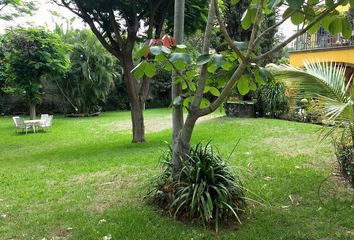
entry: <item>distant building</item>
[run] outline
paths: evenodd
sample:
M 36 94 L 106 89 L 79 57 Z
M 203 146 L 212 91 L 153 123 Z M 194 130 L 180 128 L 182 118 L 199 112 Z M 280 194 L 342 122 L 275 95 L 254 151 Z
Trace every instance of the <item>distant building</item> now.
M 292 51 L 290 51 L 290 65 L 295 67 L 299 67 L 303 66 L 303 61 L 307 59 L 308 60 L 321 61 L 330 61 L 334 62 L 338 64 L 345 64 L 347 67 L 347 72 L 346 74 L 349 78 L 354 72 L 354 29 L 352 32 L 352 37 L 349 39 L 345 39 L 340 35 L 342 34 L 332 35 L 327 32 L 326 33 L 322 27 L 315 34 L 311 35 L 307 33 L 299 37 L 293 41 L 292 46 Z M 342 12 L 352 15 L 349 5 L 336 9 Z M 352 16 L 348 17 L 353 20 Z

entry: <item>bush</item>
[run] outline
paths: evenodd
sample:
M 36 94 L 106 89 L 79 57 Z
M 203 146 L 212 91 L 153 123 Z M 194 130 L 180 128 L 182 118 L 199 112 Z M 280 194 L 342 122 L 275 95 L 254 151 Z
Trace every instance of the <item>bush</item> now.
M 241 222 L 239 215 L 244 212 L 246 206 L 244 189 L 239 178 L 235 176 L 216 151 L 208 144 L 204 146 L 200 143 L 191 149 L 185 161 L 184 159 L 182 169 L 176 179 L 172 179 L 172 163 L 171 165 L 172 152 L 171 147 L 162 157 L 162 161 L 164 168 L 163 173 L 154 179 L 151 190 L 148 196 L 152 203 L 157 206 L 172 213 L 175 217 L 187 219 L 197 219 L 202 221 L 204 225 L 214 223 L 216 232 L 218 230 L 219 222 L 228 220 L 232 217 Z
M 257 97 L 257 102 L 256 106 L 260 116 L 263 117 L 278 117 L 283 114 L 287 113 L 289 110 L 289 99 L 286 95 L 286 88 L 284 84 L 285 83 L 277 82 L 273 80 L 262 85 L 258 88 L 256 93 Z
M 348 180 L 350 184 L 354 187 L 354 150 L 352 146 L 347 144 L 341 143 L 336 143 L 335 146 L 337 159 L 339 163 L 340 169 L 344 177 Z

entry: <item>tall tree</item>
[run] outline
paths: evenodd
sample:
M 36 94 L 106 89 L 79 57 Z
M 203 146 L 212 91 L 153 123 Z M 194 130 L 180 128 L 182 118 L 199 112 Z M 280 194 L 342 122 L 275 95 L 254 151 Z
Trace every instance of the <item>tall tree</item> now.
M 351 25 L 346 18 L 338 14 L 337 6 L 349 3 L 345 0 L 329 1 L 307 1 L 289 0 L 285 1 L 267 0 L 254 0 L 241 17 L 241 25 L 246 30 L 251 28 L 251 34 L 246 42 L 235 41 L 231 38 L 225 26 L 224 20 L 220 10 L 218 0 L 211 0 L 207 25 L 204 37 L 204 46 L 201 56 L 192 64 L 190 56 L 183 46 L 177 46 L 177 49 L 170 49 L 170 52 L 165 50 L 163 46 L 154 46 L 149 49 L 156 57 L 156 62 L 164 62 L 173 67 L 180 76 L 179 80 L 187 86 L 186 91 L 174 99 L 174 107 L 184 105 L 188 111 L 186 119 L 178 133 L 173 136 L 176 144 L 173 155 L 174 175 L 178 174 L 183 161 L 189 153 L 191 139 L 196 121 L 201 117 L 210 114 L 220 107 L 234 87 L 238 88 L 240 93 L 244 95 L 257 88 L 255 82 L 261 82 L 270 75 L 265 69 L 259 66 L 260 62 L 283 48 L 292 41 L 306 32 L 316 32 L 322 25 L 328 32 L 341 32 L 347 38 L 351 37 Z M 287 21 L 291 18 L 292 23 L 299 26 L 299 31 L 290 36 L 263 54 L 258 51 L 257 47 L 267 34 Z M 225 40 L 228 44 L 229 49 L 222 53 L 209 53 L 210 38 L 215 17 Z M 273 13 L 279 7 L 285 7 L 286 9 L 282 17 L 277 23 L 262 31 L 260 29 L 264 16 Z M 209 92 L 217 97 L 210 103 L 206 100 L 204 94 Z
M 116 62 L 114 57 L 106 51 L 97 39 L 89 29 L 82 30 L 69 30 L 63 34 L 64 41 L 72 46 L 72 50 L 69 55 L 72 67 L 65 76 L 55 79 L 66 100 L 75 107 L 77 112 L 81 113 L 88 114 L 98 110 L 98 106 L 102 106 L 106 99 L 108 93 L 112 84 L 115 73 L 115 66 Z
M 20 27 L 8 31 L 4 36 L 1 43 L 2 52 L 4 57 L 3 61 L 5 65 L 6 80 L 6 84 L 14 87 L 24 93 L 28 101 L 31 119 L 35 119 L 36 115 L 36 105 L 40 103 L 43 95 L 42 86 L 42 82 L 45 76 L 52 75 L 64 75 L 66 71 L 70 68 L 70 61 L 66 54 L 69 48 L 58 35 L 50 32 L 42 28 L 25 28 Z
M 169 16 L 165 13 L 168 9 L 173 8 L 173 0 L 155 0 L 113 1 L 95 0 L 57 0 L 56 3 L 63 5 L 85 21 L 105 48 L 118 59 L 122 66 L 126 83 L 131 110 L 133 137 L 133 143 L 145 142 L 144 116 L 143 114 L 145 102 L 148 93 L 150 82 L 150 77 L 157 71 L 152 64 L 146 65 L 143 72 L 148 73 L 143 77 L 132 73 L 134 66 L 134 58 L 133 53 L 134 47 L 137 42 L 141 40 L 142 31 L 145 35 L 145 38 L 149 39 L 161 37 L 162 29 Z M 205 11 L 206 2 L 198 1 L 201 5 L 196 8 L 199 9 L 194 16 L 198 21 L 202 21 L 202 16 Z M 147 24 L 146 28 L 141 29 L 142 22 Z M 188 23 L 192 26 L 196 21 Z M 145 33 L 144 29 L 147 29 Z

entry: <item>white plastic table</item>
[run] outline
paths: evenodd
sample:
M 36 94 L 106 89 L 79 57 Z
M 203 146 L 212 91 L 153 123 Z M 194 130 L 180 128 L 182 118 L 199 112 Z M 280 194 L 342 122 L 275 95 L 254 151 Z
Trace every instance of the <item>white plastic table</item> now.
M 24 121 L 25 124 L 30 126 L 33 128 L 34 134 L 36 131 L 36 126 L 38 126 L 41 122 L 43 120 L 37 119 L 39 120 L 28 120 Z

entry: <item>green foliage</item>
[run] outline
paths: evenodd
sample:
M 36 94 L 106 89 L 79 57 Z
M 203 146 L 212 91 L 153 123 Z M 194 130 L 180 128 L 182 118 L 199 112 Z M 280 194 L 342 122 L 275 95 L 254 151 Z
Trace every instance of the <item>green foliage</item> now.
M 343 175 L 347 178 L 351 185 L 354 187 L 354 152 L 353 147 L 346 142 L 340 141 L 339 142 L 335 142 L 335 151 L 339 165 Z
M 266 117 L 266 116 L 273 117 L 278 117 L 282 114 L 287 113 L 289 109 L 289 97 L 286 96 L 286 87 L 284 83 L 276 81 L 273 77 L 264 84 L 259 87 L 256 92 L 257 101 L 256 104 L 257 110 L 261 116 Z
M 99 110 L 101 105 L 105 102 L 108 93 L 112 85 L 116 73 L 115 68 L 117 63 L 112 55 L 107 52 L 90 30 L 85 30 L 78 31 L 76 30 L 70 30 L 63 35 L 66 43 L 72 45 L 72 50 L 70 54 L 70 59 L 72 66 L 70 70 L 65 77 L 59 78 L 56 80 L 65 97 L 69 101 L 76 107 L 78 112 L 88 114 Z
M 352 80 L 349 81 L 346 86 L 345 75 L 346 67 L 330 62 L 305 62 L 305 70 L 297 69 L 285 66 L 278 68 L 275 72 L 275 77 L 281 81 L 291 81 L 293 90 L 294 88 L 298 94 L 303 94 L 318 99 L 311 105 L 318 113 L 325 123 L 332 123 L 335 127 L 328 130 L 324 136 L 327 137 L 337 128 L 341 129 L 343 133 L 348 132 L 350 133 L 350 138 L 354 140 L 354 119 L 353 104 L 354 94 Z M 299 96 L 301 99 L 303 96 Z
M 12 20 L 16 17 L 18 17 L 22 15 L 23 14 L 31 14 L 36 8 L 36 1 L 22 0 L 0 0 L 0 19 L 5 20 Z
M 24 93 L 31 104 L 37 104 L 41 102 L 43 92 L 42 91 L 42 81 L 45 76 L 62 76 L 70 69 L 70 61 L 66 54 L 69 49 L 69 46 L 65 44 L 59 36 L 42 28 L 27 28 L 18 27 L 18 28 L 7 31 L 2 39 L 1 46 L 3 54 L 3 58 L 2 60 L 5 65 L 6 83 L 7 86 L 17 88 L 19 92 Z
M 221 157 L 209 144 L 203 145 L 200 143 L 191 149 L 176 179 L 172 179 L 172 166 L 171 162 L 172 156 L 172 151 L 171 147 L 162 157 L 162 162 L 165 168 L 162 174 L 153 180 L 152 190 L 149 194 L 153 203 L 161 207 L 166 208 L 173 213 L 175 217 L 196 219 L 200 219 L 204 224 L 215 223 L 215 228 L 217 232 L 219 227 L 219 222 L 228 220 L 233 217 L 241 224 L 241 221 L 239 216 L 244 210 L 246 206 L 244 188 L 241 182 L 232 172 Z
M 204 96 L 199 107 L 206 107 L 211 104 L 206 95 L 209 94 L 214 97 L 219 97 L 223 88 L 232 74 L 240 63 L 241 59 L 234 53 L 227 51 L 217 52 L 200 55 L 196 55 L 194 47 L 189 47 L 182 45 L 170 48 L 160 45 L 145 47 L 138 51 L 142 56 L 144 52 L 150 52 L 149 58 L 143 58 L 132 71 L 138 79 L 145 75 L 150 77 L 155 75 L 156 72 L 147 71 L 147 67 L 152 63 L 167 71 L 172 72 L 174 70 L 177 72 L 176 81 L 182 84 L 183 94 L 173 102 L 173 105 L 183 104 L 188 109 L 194 98 L 199 81 L 198 71 L 203 65 L 207 66 L 208 74 L 204 91 Z M 251 91 L 255 91 L 257 87 L 256 83 L 261 83 L 265 82 L 267 78 L 271 76 L 265 68 L 255 65 L 251 65 L 239 80 L 236 86 L 240 94 L 245 95 Z M 247 43 L 236 42 L 235 44 L 239 46 L 243 46 Z M 247 51 L 247 45 L 243 51 Z M 150 73 L 154 73 L 154 75 L 149 75 Z

